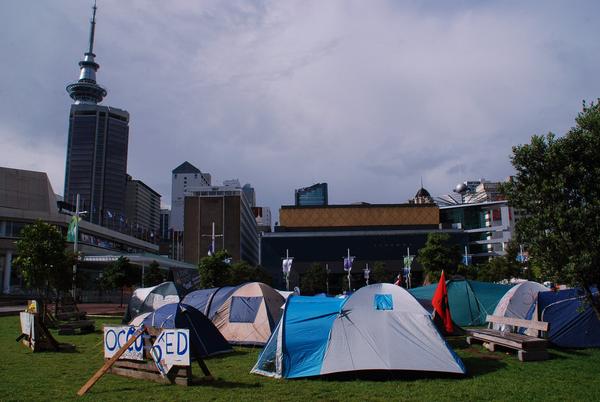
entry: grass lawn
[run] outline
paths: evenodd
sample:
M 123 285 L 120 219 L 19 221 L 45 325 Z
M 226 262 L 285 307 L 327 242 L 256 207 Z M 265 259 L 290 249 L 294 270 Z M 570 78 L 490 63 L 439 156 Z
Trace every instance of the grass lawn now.
M 545 400 L 570 401 L 579 400 L 600 401 L 600 349 L 570 350 L 551 350 L 551 359 L 547 361 L 522 363 L 513 354 L 491 353 L 478 346 L 469 346 L 462 340 L 453 340 L 451 344 L 467 366 L 468 374 L 464 379 L 432 374 L 407 377 L 400 372 L 390 375 L 349 376 L 338 378 L 291 380 L 280 380 L 249 374 L 259 354 L 260 348 L 236 348 L 235 353 L 207 359 L 207 364 L 216 378 L 214 382 L 192 387 L 165 385 L 107 374 L 81 399 L 75 393 L 103 363 L 102 334 L 99 330 L 92 334 L 72 336 L 55 336 L 59 341 L 73 343 L 78 350 L 74 353 L 33 353 L 15 340 L 19 333 L 19 317 L 0 317 L 0 346 L 4 353 L 0 360 L 0 401 L 19 400 L 68 400 L 72 399 L 109 401 L 114 400 L 236 400 L 302 400 L 307 402 L 314 400 L 441 400 L 459 401 L 482 400 Z M 103 323 L 116 324 L 118 320 L 96 319 L 97 328 L 101 328 Z M 195 364 L 194 374 L 201 376 L 200 369 Z

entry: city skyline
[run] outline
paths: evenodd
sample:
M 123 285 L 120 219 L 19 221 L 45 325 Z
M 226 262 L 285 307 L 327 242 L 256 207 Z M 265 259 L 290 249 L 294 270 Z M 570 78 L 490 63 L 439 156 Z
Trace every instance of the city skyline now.
M 456 5 L 334 2 L 231 3 L 205 2 L 192 5 L 182 1 L 158 3 L 99 1 L 95 50 L 102 65 L 98 81 L 109 90 L 109 98 L 101 104 L 129 110 L 131 116 L 128 172 L 163 195 L 163 202 L 170 199 L 171 170 L 187 160 L 218 182 L 235 177 L 254 186 L 258 205 L 269 206 L 276 215 L 279 206 L 294 204 L 294 189 L 327 181 L 331 205 L 352 202 L 405 203 L 420 186 L 420 177 L 432 195 L 450 192 L 456 183 L 469 179 L 500 180 L 513 173 L 509 159 L 512 145 L 528 142 L 531 135 L 552 131 L 560 135 L 570 128 L 583 100 L 595 100 L 600 92 L 600 79 L 593 73 L 600 57 L 595 39 L 600 31 L 591 18 L 600 8 L 594 1 L 572 4 L 544 3 L 544 7 L 517 3 L 487 4 L 466 1 Z M 0 4 L 2 23 L 0 49 L 7 59 L 0 69 L 6 83 L 0 102 L 0 134 L 3 143 L 2 166 L 47 172 L 55 189 L 63 189 L 70 100 L 63 87 L 76 79 L 82 50 L 86 48 L 92 2 L 47 1 L 34 4 L 16 2 Z M 25 110 L 37 111 L 25 119 Z

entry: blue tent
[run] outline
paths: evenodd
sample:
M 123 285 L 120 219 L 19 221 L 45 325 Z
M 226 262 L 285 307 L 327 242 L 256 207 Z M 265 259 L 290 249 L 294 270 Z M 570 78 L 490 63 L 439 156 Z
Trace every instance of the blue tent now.
M 192 306 L 200 311 L 211 320 L 217 311 L 228 298 L 237 290 L 239 286 L 226 286 L 224 287 L 202 289 L 194 291 L 185 296 L 184 301 L 187 304 Z
M 548 338 L 554 344 L 561 347 L 574 347 L 578 348 L 593 347 L 600 347 L 600 322 L 596 316 L 591 306 L 585 303 L 582 289 L 565 289 L 567 290 L 540 292 L 538 295 L 538 310 L 540 320 L 549 322 L 549 327 Z M 600 297 L 598 290 L 596 288 L 594 292 L 594 297 Z
M 210 320 L 206 316 L 196 309 L 188 305 L 181 303 L 175 303 L 162 306 L 145 318 L 143 322 L 147 327 L 189 329 L 192 350 L 195 350 L 202 357 L 223 353 L 231 352 L 232 348 Z
M 484 325 L 486 321 L 486 316 L 492 314 L 500 300 L 511 287 L 510 285 L 505 285 L 471 280 L 463 279 L 452 279 L 447 281 L 448 297 L 448 301 L 453 321 L 460 326 L 473 326 Z M 431 301 L 437 287 L 437 284 L 408 289 L 411 294 L 425 305 Z
M 390 284 L 375 284 L 361 288 L 346 299 L 320 296 L 289 296 L 283 316 L 260 355 L 252 373 L 281 378 L 296 378 L 351 371 L 374 370 L 402 370 L 440 372 L 464 374 L 465 369 L 461 361 L 444 340 L 433 324 L 430 314 L 403 288 Z

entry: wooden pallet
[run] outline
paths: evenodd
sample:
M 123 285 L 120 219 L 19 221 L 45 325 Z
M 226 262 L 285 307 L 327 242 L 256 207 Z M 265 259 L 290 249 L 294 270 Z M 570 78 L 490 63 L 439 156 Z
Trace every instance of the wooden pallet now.
M 132 378 L 148 380 L 164 384 L 174 384 L 186 386 L 197 384 L 199 379 L 192 377 L 192 366 L 184 367 L 175 367 L 170 371 L 168 375 L 163 377 L 158 370 L 155 363 L 152 361 L 117 360 L 110 368 L 109 373 L 115 374 Z

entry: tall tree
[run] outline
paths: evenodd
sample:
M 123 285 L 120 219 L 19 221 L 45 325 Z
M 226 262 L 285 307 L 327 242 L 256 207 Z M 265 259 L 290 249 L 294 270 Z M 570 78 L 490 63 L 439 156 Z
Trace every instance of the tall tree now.
M 58 292 L 70 289 L 72 282 L 72 269 L 73 257 L 66 250 L 66 244 L 64 236 L 56 226 L 38 220 L 37 222 L 25 226 L 20 233 L 20 238 L 16 241 L 17 253 L 15 260 L 15 266 L 20 268 L 27 286 L 44 293 L 48 300 L 51 290 Z
M 157 261 L 153 261 L 148 267 L 148 271 L 145 274 L 144 282 L 144 286 L 154 286 L 164 282 L 165 281 L 165 277 L 164 273 L 160 270 L 160 266 Z
M 322 293 L 326 292 L 326 287 L 327 275 L 326 268 L 320 264 L 315 263 L 305 272 L 301 275 L 300 280 L 300 287 L 302 294 L 311 295 Z
M 600 283 L 600 109 L 598 102 L 587 106 L 584 102 L 583 109 L 575 119 L 576 125 L 562 138 L 550 133 L 545 136 L 533 135 L 531 143 L 513 147 L 512 163 L 516 171 L 515 177 L 501 188 L 513 207 L 521 212 L 521 217 L 517 222 L 516 229 L 518 242 L 527 244 L 532 263 L 539 268 L 544 277 L 553 281 L 581 287 L 597 315 L 600 319 L 600 300 L 592 297 L 592 287 Z
M 462 258 L 461 252 L 458 245 L 451 243 L 450 236 L 446 233 L 433 232 L 428 234 L 427 240 L 425 246 L 419 250 L 416 258 L 423 268 L 425 274 L 432 283 L 439 280 L 442 270 L 444 270 L 449 277 L 457 273 L 458 268 Z
M 135 281 L 135 272 L 129 261 L 126 257 L 121 256 L 103 271 L 102 282 L 102 286 L 106 289 L 115 289 L 119 288 L 121 291 L 120 305 L 123 306 L 124 288 L 133 285 Z
M 224 286 L 229 284 L 230 276 L 230 265 L 228 261 L 230 261 L 231 257 L 226 250 L 219 250 L 213 254 L 202 258 L 198 266 L 200 279 L 200 288 L 210 288 Z
M 376 261 L 373 265 L 372 271 L 370 274 L 370 283 L 393 283 L 395 279 L 397 274 L 393 272 L 388 271 L 384 263 L 380 261 Z
M 233 286 L 249 282 L 260 282 L 270 284 L 272 280 L 270 275 L 266 273 L 262 267 L 255 267 L 244 261 L 243 261 L 232 264 L 229 268 L 229 284 Z

